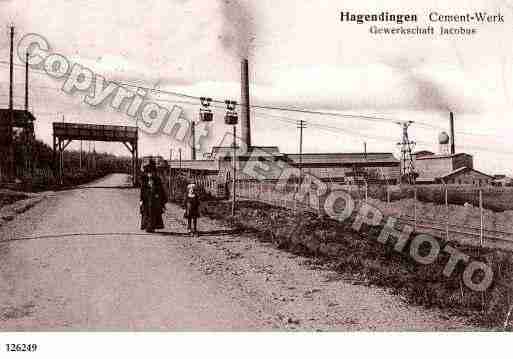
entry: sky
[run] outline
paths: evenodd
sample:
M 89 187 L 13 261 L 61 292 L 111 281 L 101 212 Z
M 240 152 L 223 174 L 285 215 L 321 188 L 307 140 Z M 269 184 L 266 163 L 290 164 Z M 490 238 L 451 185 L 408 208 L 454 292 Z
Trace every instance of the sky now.
M 276 106 L 387 119 L 377 120 L 255 109 L 252 118 L 253 145 L 277 145 L 285 154 L 298 152 L 298 131 L 294 122 L 301 119 L 307 121 L 303 148 L 305 152 L 361 152 L 366 141 L 368 151 L 397 153 L 402 129 L 394 121 L 414 120 L 409 132 L 411 139 L 417 142 L 416 150 L 438 151 L 437 137 L 440 131 L 448 131 L 450 110 L 456 114 L 456 150 L 473 154 L 476 169 L 492 174 L 500 173 L 513 174 L 513 149 L 509 140 L 513 132 L 513 51 L 512 42 L 513 2 L 501 0 L 409 1 L 395 0 L 383 1 L 211 0 L 122 1 L 78 0 L 0 0 L 0 20 L 4 25 L 0 34 L 0 95 L 0 106 L 8 106 L 8 25 L 15 24 L 17 41 L 26 33 L 36 33 L 46 37 L 53 50 L 111 80 L 196 96 L 240 100 L 240 59 L 249 58 L 252 104 L 264 106 Z M 382 11 L 419 14 L 421 27 L 429 11 L 451 14 L 472 11 L 500 12 L 505 17 L 505 24 L 478 25 L 478 33 L 472 36 L 390 37 L 371 35 L 367 25 L 340 23 L 340 11 L 359 13 L 378 13 Z M 59 121 L 106 124 L 135 125 L 133 118 L 107 107 L 95 108 L 83 103 L 81 94 L 70 95 L 60 90 L 63 82 L 34 71 L 31 75 L 31 108 L 37 118 L 36 136 L 51 144 L 51 122 Z M 159 154 L 167 158 L 171 147 L 175 159 L 180 146 L 186 159 L 190 151 L 183 145 L 162 134 L 142 135 L 140 146 L 142 155 Z M 158 94 L 159 103 L 169 108 L 176 104 L 183 108 L 186 118 L 197 120 L 199 105 L 176 102 L 184 99 L 172 95 Z M 229 128 L 223 124 L 223 108 L 215 108 L 215 119 L 207 147 L 217 144 Z M 22 67 L 15 67 L 15 105 L 21 108 L 23 104 L 24 75 Z M 126 154 L 124 145 L 96 143 L 95 150 Z

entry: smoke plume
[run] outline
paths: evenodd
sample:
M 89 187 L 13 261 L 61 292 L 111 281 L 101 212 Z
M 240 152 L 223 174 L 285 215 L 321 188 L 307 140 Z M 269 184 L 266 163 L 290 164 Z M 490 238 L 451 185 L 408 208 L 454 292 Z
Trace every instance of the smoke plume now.
M 222 29 L 219 37 L 223 47 L 237 58 L 250 58 L 252 46 L 256 35 L 256 28 L 255 24 L 254 13 L 249 5 L 239 0 L 220 0 L 221 11 L 222 15 Z

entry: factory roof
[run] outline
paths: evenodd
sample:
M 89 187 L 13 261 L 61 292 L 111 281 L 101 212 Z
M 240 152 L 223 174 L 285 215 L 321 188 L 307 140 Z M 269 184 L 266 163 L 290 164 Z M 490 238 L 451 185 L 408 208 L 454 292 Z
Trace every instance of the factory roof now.
M 342 164 L 365 163 L 384 163 L 382 162 L 398 164 L 399 160 L 394 157 L 392 153 L 306 153 L 301 155 L 301 161 L 305 164 L 320 164 L 333 163 Z M 299 162 L 300 158 L 300 154 L 286 154 L 287 157 L 294 162 Z
M 493 179 L 500 180 L 513 180 L 513 178 L 511 178 L 511 177 L 504 174 L 497 174 L 493 176 L 495 178 Z
M 494 177 L 489 175 L 474 169 L 466 167 L 461 167 L 459 168 L 440 177 L 440 178 L 445 179 L 461 173 L 465 173 L 470 171 L 475 172 L 479 174 L 490 178 L 493 179 L 493 178 Z
M 270 157 L 283 157 L 283 154 L 279 152 L 279 148 L 276 146 L 253 146 L 249 147 L 246 151 L 237 146 L 236 149 L 236 156 L 241 158 Z M 233 147 L 229 146 L 223 147 L 217 146 L 212 148 L 212 153 L 210 154 L 210 158 L 215 159 L 221 159 L 222 157 L 226 157 L 230 158 L 233 154 Z
M 461 173 L 467 172 L 468 168 L 466 167 L 461 167 L 457 169 L 445 174 L 445 175 L 439 177 L 444 179 L 458 174 Z
M 415 179 L 415 182 L 418 184 L 422 184 L 422 183 L 426 184 L 430 184 L 435 183 L 435 178 L 421 177 L 419 177 Z
M 450 158 L 466 155 L 464 156 L 472 156 L 466 153 L 458 153 L 454 154 L 441 154 L 427 155 L 419 157 L 417 157 L 417 160 L 435 159 Z
M 219 170 L 218 162 L 213 160 L 181 160 L 183 161 L 175 160 L 171 160 L 173 161 L 168 161 L 169 167 L 174 168 L 191 169 L 203 171 L 215 171 Z
M 428 156 L 432 156 L 436 154 L 435 153 L 427 150 L 419 150 L 421 151 L 414 152 L 414 154 L 416 157 L 417 158 Z
M 457 169 L 447 173 L 441 176 L 437 176 L 436 178 L 430 177 L 420 177 L 416 179 L 417 184 L 418 183 L 435 183 L 438 181 L 442 180 L 446 181 L 447 180 L 451 177 L 461 174 L 469 172 L 474 172 L 479 174 L 490 178 L 493 179 L 493 178 L 494 177 L 474 169 L 467 167 L 461 167 Z
M 249 155 L 253 152 L 258 152 L 258 154 L 281 155 L 280 150 L 279 152 L 279 147 L 275 146 L 252 146 L 248 148 L 248 150 L 244 153 Z M 212 149 L 212 157 L 216 157 L 217 154 L 229 152 L 230 153 L 234 152 L 233 151 L 233 147 L 229 146 L 214 146 Z M 235 146 L 239 150 L 239 146 Z

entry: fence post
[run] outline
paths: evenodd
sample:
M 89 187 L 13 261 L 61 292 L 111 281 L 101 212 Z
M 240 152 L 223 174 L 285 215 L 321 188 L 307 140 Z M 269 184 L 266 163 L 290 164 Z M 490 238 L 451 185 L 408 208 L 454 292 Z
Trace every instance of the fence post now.
M 368 200 L 368 183 L 366 180 L 365 185 L 365 202 L 369 201 Z
M 418 188 L 414 187 L 414 231 L 418 230 L 417 229 L 417 189 Z
M 389 187 L 387 184 L 386 189 L 387 199 L 387 203 L 390 203 L 390 194 Z
M 448 195 L 448 188 L 446 184 L 445 186 L 445 204 L 447 217 L 446 226 L 446 240 L 449 241 L 449 214 Z
M 479 198 L 480 218 L 480 246 L 483 247 L 484 239 L 484 217 L 483 200 L 483 196 L 482 189 L 480 189 L 479 192 Z

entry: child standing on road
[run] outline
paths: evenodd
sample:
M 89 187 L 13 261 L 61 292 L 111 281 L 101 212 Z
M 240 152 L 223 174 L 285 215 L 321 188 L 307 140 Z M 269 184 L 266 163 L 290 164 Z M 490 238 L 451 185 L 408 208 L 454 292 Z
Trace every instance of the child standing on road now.
M 198 235 L 197 226 L 197 220 L 199 216 L 199 211 L 200 201 L 196 185 L 195 183 L 190 183 L 187 187 L 185 195 L 184 204 L 185 209 L 184 218 L 187 218 L 188 222 L 188 232 L 193 234 Z

